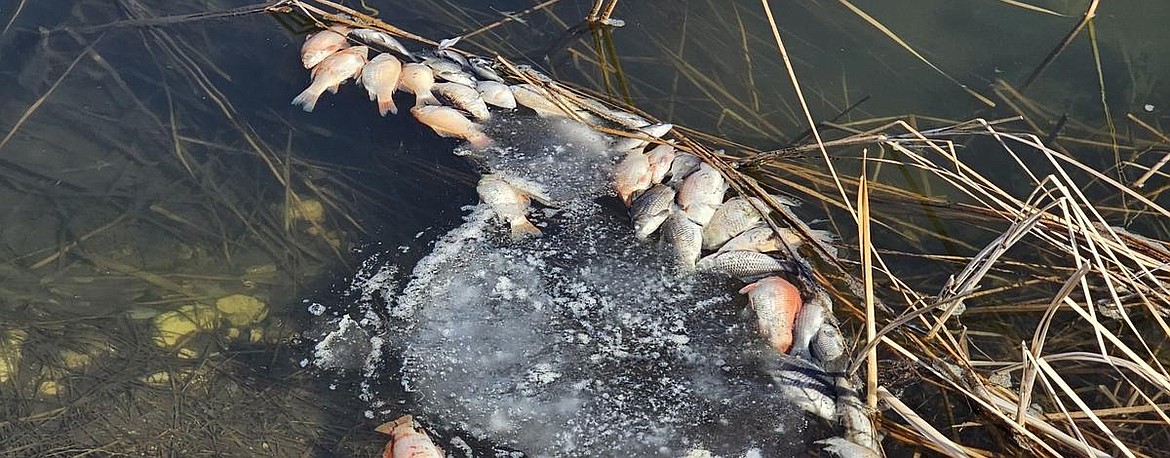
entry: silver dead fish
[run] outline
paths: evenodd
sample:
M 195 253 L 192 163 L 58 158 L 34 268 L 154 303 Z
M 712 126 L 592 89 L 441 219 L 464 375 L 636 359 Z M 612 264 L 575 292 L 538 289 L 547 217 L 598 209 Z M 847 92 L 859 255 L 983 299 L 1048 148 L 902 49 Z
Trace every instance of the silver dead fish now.
M 395 38 L 389 34 L 378 30 L 370 29 L 361 28 L 351 31 L 349 35 L 369 45 L 373 45 L 382 49 L 394 52 L 413 61 L 416 57 L 400 42 Z
M 487 204 L 498 217 L 510 225 L 510 231 L 512 239 L 519 239 L 531 236 L 539 236 L 542 232 L 527 219 L 526 214 L 531 201 L 530 196 L 512 185 L 499 175 L 489 174 L 483 176 L 477 185 L 477 192 L 482 200 Z
M 452 83 L 438 83 L 433 85 L 432 91 L 440 100 L 445 102 L 456 108 L 469 112 L 475 120 L 482 121 L 486 120 L 490 118 L 490 113 L 485 102 L 477 90 L 460 84 Z
M 832 376 L 810 363 L 800 360 L 795 360 L 788 364 L 781 370 L 770 371 L 774 382 L 785 398 L 789 400 L 804 410 L 832 423 L 837 423 L 837 406 L 835 384 Z
M 634 224 L 636 239 L 645 240 L 663 224 L 670 215 L 674 207 L 675 192 L 672 188 L 662 185 L 655 185 L 644 193 L 633 202 L 630 212 Z
M 812 359 L 810 345 L 814 337 L 820 330 L 826 319 L 827 307 L 831 306 L 827 292 L 819 287 L 808 299 L 797 315 L 794 330 L 793 345 L 791 354 L 807 359 Z
M 689 153 L 677 153 L 671 164 L 666 176 L 665 184 L 678 188 L 686 177 L 698 169 L 703 162 L 699 157 Z
M 492 62 L 486 59 L 478 57 L 473 57 L 468 59 L 473 73 L 483 80 L 496 82 L 501 84 L 505 82 L 492 68 Z
M 510 86 L 516 102 L 520 105 L 535 111 L 538 116 L 545 117 L 564 117 L 568 114 L 550 99 L 550 96 L 545 89 L 534 85 L 525 83 Z
M 664 123 L 660 123 L 638 128 L 632 132 L 637 135 L 633 137 L 618 137 L 610 148 L 615 151 L 624 151 L 644 147 L 650 143 L 645 137 L 647 136 L 655 139 L 662 138 L 673 128 L 673 124 Z
M 715 211 L 710 220 L 703 226 L 703 246 L 705 250 L 712 250 L 718 248 L 735 236 L 762 223 L 764 216 L 754 205 L 751 200 L 741 197 L 734 197 L 721 204 Z
M 462 70 L 462 66 L 458 63 L 442 57 L 433 57 L 425 60 L 423 63 L 431 67 L 436 78 L 474 88 L 476 83 L 473 77 Z
M 803 244 L 804 240 L 796 230 L 788 228 L 780 228 L 779 231 L 773 231 L 768 225 L 759 225 L 743 232 L 720 246 L 718 251 L 743 250 L 763 252 L 784 252 L 784 243 L 798 250 Z M 833 241 L 833 236 L 830 232 L 822 230 L 811 230 L 812 236 L 816 238 L 828 246 L 832 254 L 836 256 L 836 248 L 828 244 Z
M 477 83 L 476 89 L 487 104 L 507 109 L 513 109 L 518 105 L 510 88 L 505 84 L 494 81 L 484 80 Z
M 842 357 L 846 351 L 846 346 L 844 338 L 836 326 L 826 322 L 820 328 L 810 343 L 810 351 L 811 355 L 823 363 L 828 363 L 833 362 Z
M 667 243 L 679 266 L 686 270 L 693 270 L 701 253 L 701 227 L 687 218 L 681 213 L 675 209 L 662 225 L 663 235 L 663 240 Z
M 744 280 L 790 271 L 789 265 L 767 254 L 751 251 L 725 251 L 715 253 L 698 260 L 697 265 L 699 270 L 705 272 L 726 274 Z

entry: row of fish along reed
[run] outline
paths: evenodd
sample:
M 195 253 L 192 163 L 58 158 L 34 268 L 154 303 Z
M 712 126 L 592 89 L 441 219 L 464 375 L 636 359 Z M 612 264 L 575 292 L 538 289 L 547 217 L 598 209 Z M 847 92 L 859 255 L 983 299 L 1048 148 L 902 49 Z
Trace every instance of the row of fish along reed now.
M 833 313 L 830 295 L 814 280 L 810 265 L 797 251 L 807 237 L 827 251 L 829 234 L 802 228 L 778 228 L 768 222 L 775 212 L 794 218 L 789 208 L 800 203 L 782 195 L 727 196 L 730 186 L 724 172 L 709 162 L 717 159 L 667 138 L 674 128 L 576 93 L 533 68 L 466 54 L 447 41 L 428 51 L 411 51 L 392 35 L 352 15 L 343 23 L 333 23 L 306 38 L 301 50 L 302 63 L 311 73 L 312 83 L 291 102 L 311 112 L 324 92 L 336 92 L 349 81 L 362 85 L 383 116 L 400 112 L 392 97 L 397 90 L 413 94 L 416 102 L 409 110 L 415 119 L 441 136 L 466 140 L 472 148 L 483 149 L 494 144 L 478 123 L 490 119 L 492 110 L 524 109 L 543 117 L 569 118 L 613 135 L 609 150 L 618 158 L 611 177 L 612 190 L 629 209 L 637 239 L 644 241 L 657 236 L 673 254 L 680 272 L 698 272 L 734 277 L 746 283 L 738 292 L 746 295 L 756 318 L 760 337 L 785 361 L 783 369 L 771 373 L 776 386 L 790 402 L 831 424 L 842 426 L 842 436 L 819 441 L 828 451 L 843 456 L 878 456 L 879 448 L 872 426 L 857 397 L 857 380 L 842 373 L 847 364 L 846 345 Z M 544 195 L 541 184 L 489 172 L 477 185 L 478 195 L 507 226 L 513 239 L 542 235 L 529 218 L 532 200 L 555 206 Z M 386 449 L 386 457 L 441 456 L 443 452 L 406 416 L 378 428 L 393 437 Z
M 831 124 L 824 141 L 766 153 L 697 131 L 674 129 L 671 135 L 685 148 L 721 171 L 735 192 L 762 198 L 765 189 L 799 188 L 801 193 L 846 211 L 865 228 L 870 221 L 909 234 L 932 235 L 930 224 L 871 214 L 871 205 L 896 210 L 928 208 L 933 217 L 1004 232 L 981 249 L 944 233 L 936 234 L 941 241 L 973 247 L 977 254 L 945 257 L 918 255 L 942 265 L 954 276 L 941 291 L 924 291 L 913 279 L 886 268 L 887 252 L 863 235 L 859 249 L 863 262 L 861 272 L 838 259 L 802 224 L 769 198 L 763 202 L 774 206 L 768 226 L 797 230 L 820 269 L 811 273 L 831 294 L 838 310 L 878 330 L 866 337 L 871 343 L 854 354 L 890 356 L 865 371 L 867 403 L 885 410 L 871 411 L 886 441 L 950 456 L 1160 456 L 1170 423 L 1159 400 L 1170 392 L 1161 343 L 1170 332 L 1163 319 L 1169 307 L 1165 267 L 1170 260 L 1167 244 L 1115 226 L 1118 219 L 1170 219 L 1170 213 L 1159 203 L 1166 188 L 1149 183 L 1160 163 L 1133 180 L 1101 173 L 1072 152 L 1107 147 L 1131 160 L 1124 169 L 1136 167 L 1170 137 L 1139 115 L 1128 115 L 1135 136 L 1127 141 L 1100 129 L 1065 120 L 1001 80 L 992 89 L 994 101 L 1016 116 L 1009 119 L 960 121 L 915 116 L 907 122 L 889 117 Z M 791 161 L 775 163 L 787 155 L 874 145 L 899 156 L 879 160 L 947 184 L 956 195 L 968 198 L 963 204 L 879 182 L 875 177 L 853 177 Z M 428 44 L 437 44 L 328 1 L 282 2 L 279 12 L 298 11 L 319 21 L 371 27 Z M 1010 169 L 991 176 L 963 162 L 953 142 L 993 138 Z M 988 317 L 1036 323 L 1014 341 L 1016 352 L 984 354 L 988 344 L 1017 335 L 999 331 Z M 595 115 L 580 90 L 561 84 L 542 84 L 560 106 L 572 101 Z M 500 73 L 511 81 L 540 82 L 501 59 Z M 1019 161 L 1020 148 L 1041 157 L 1042 168 Z M 1030 178 L 1026 183 L 1003 183 L 1004 172 Z M 714 153 L 708 145 L 728 146 L 738 158 Z M 847 375 L 862 369 L 864 360 L 850 357 Z M 735 159 L 754 168 L 734 168 L 719 159 Z M 975 321 L 959 322 L 964 304 Z M 1019 195 L 1017 184 L 1035 189 L 1031 195 Z M 1060 139 L 1066 146 L 1047 145 L 1039 139 Z M 598 129 L 614 135 L 629 135 L 602 125 Z M 1065 128 L 1054 133 L 1044 126 L 1054 124 Z M 566 110 L 570 117 L 580 120 L 581 112 Z M 932 123 L 936 128 L 920 130 L 919 123 Z M 1011 247 L 1027 245 L 1026 256 Z M 918 387 L 903 393 L 898 385 Z

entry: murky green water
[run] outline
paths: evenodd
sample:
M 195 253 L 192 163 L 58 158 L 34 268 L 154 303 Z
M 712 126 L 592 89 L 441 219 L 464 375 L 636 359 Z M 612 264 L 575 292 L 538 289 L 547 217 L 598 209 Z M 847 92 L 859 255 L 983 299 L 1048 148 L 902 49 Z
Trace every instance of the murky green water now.
M 0 9 L 0 20 L 8 24 L 0 43 L 0 286 L 0 456 L 76 455 L 88 452 L 163 455 L 371 456 L 381 445 L 352 388 L 362 380 L 350 373 L 320 374 L 302 367 L 314 322 L 301 300 L 337 302 L 333 289 L 372 253 L 395 252 L 403 266 L 425 253 L 425 242 L 459 223 L 459 207 L 475 202 L 470 165 L 449 153 L 454 143 L 437 139 L 406 116 L 379 118 L 360 91 L 345 88 L 309 115 L 287 104 L 307 80 L 296 55 L 302 39 L 285 22 L 260 14 L 149 27 L 93 27 L 120 21 L 232 8 L 248 2 L 146 1 L 29 2 Z M 565 1 L 464 41 L 469 50 L 531 60 L 560 78 L 624 98 L 656 117 L 763 149 L 786 146 L 806 129 L 805 121 L 758 2 L 622 2 L 615 15 L 628 23 L 608 35 L 564 36 L 588 11 L 590 3 Z M 870 98 L 838 121 L 909 114 L 957 120 L 1014 116 L 1003 102 L 991 109 L 835 1 L 774 2 L 777 23 L 815 120 L 829 119 L 865 96 Z M 1001 2 L 854 2 L 944 72 L 973 91 L 998 101 L 992 86 L 999 78 L 1018 87 L 1078 20 L 1088 1 L 1036 2 L 1064 17 L 1027 10 Z M 1149 135 L 1123 120 L 1129 112 L 1158 127 L 1170 102 L 1160 76 L 1170 68 L 1161 51 L 1170 41 L 1156 11 L 1168 8 L 1152 0 L 1140 8 L 1114 3 L 1102 5 L 1095 23 L 1101 80 L 1087 36 L 1079 37 L 1026 93 L 1056 121 L 1062 114 L 1101 133 L 1109 113 L 1121 141 Z M 371 2 L 387 21 L 434 39 L 462 35 L 533 2 Z M 1157 157 L 1085 147 L 1085 161 L 1110 171 L 1118 157 L 1150 165 Z M 597 71 L 595 46 L 613 46 L 622 73 Z M 978 246 L 996 232 L 948 226 L 952 236 Z M 1004 156 L 979 156 L 980 143 L 967 144 L 974 167 L 1001 167 Z M 971 254 L 932 237 L 903 248 Z M 901 266 L 908 272 L 937 272 L 938 266 L 914 259 Z M 855 150 L 837 160 L 846 174 L 859 168 Z M 803 209 L 809 219 L 841 216 L 812 204 Z M 1162 222 L 1138 220 L 1147 235 L 1165 234 Z M 890 183 L 924 186 L 913 177 L 888 172 Z M 906 218 L 935 223 L 916 209 L 902 209 Z M 1139 169 L 1111 170 L 1132 179 Z M 953 195 L 940 185 L 930 194 Z

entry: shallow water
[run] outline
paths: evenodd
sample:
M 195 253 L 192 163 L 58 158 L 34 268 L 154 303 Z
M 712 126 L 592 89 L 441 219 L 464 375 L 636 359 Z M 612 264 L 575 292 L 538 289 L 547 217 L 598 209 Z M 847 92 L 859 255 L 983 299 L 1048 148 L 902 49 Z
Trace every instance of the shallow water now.
M 507 446 L 552 450 L 575 438 L 540 429 L 484 426 L 487 412 L 517 393 L 469 392 L 486 402 L 457 404 L 440 397 L 468 379 L 434 377 L 434 370 L 452 367 L 453 356 L 431 351 L 448 320 L 494 321 L 503 328 L 469 327 L 457 337 L 504 346 L 512 340 L 529 343 L 529 361 L 582 325 L 552 312 L 496 310 L 497 315 L 457 316 L 452 309 L 433 309 L 399 335 L 388 335 L 394 314 L 362 308 L 401 294 L 417 261 L 432 251 L 444 233 L 479 221 L 460 207 L 475 204 L 473 163 L 450 153 L 457 142 L 437 139 L 405 116 L 379 118 L 361 90 L 349 85 L 308 115 L 287 104 L 307 80 L 296 56 L 302 38 L 269 16 L 251 15 L 146 28 L 83 29 L 133 17 L 162 16 L 245 5 L 249 2 L 18 2 L 0 12 L 6 31 L 0 37 L 0 184 L 0 331 L 5 368 L 0 453 L 33 455 L 64 450 L 181 454 L 370 455 L 382 440 L 371 427 L 406 410 L 424 409 L 448 437 L 473 435 Z M 657 117 L 760 147 L 784 146 L 806 125 L 758 5 L 751 2 L 622 2 L 616 13 L 628 26 L 611 32 L 625 80 L 596 71 L 589 34 L 569 42 L 573 50 L 551 49 L 591 4 L 567 1 L 463 42 L 470 49 L 530 58 L 560 78 L 626 98 Z M 751 340 L 737 306 L 716 292 L 698 308 L 680 308 L 665 300 L 631 310 L 635 293 L 615 289 L 617 315 L 596 332 L 604 336 L 673 336 L 661 327 L 680 320 L 692 342 L 660 339 L 635 350 L 654 351 L 679 364 L 662 371 L 629 367 L 641 353 L 605 358 L 597 369 L 635 382 L 575 389 L 572 382 L 600 380 L 597 374 L 574 373 L 561 367 L 601 347 L 601 340 L 573 344 L 563 360 L 543 361 L 536 379 L 558 372 L 547 388 L 563 395 L 522 411 L 515 424 L 573 420 L 568 413 L 548 409 L 554 401 L 579 401 L 594 421 L 619 408 L 613 401 L 589 403 L 590 395 L 613 390 L 641 393 L 643 376 L 685 380 L 651 398 L 687 406 L 650 413 L 675 419 L 664 440 L 671 452 L 699 444 L 738 454 L 778 426 L 766 415 L 722 445 L 711 432 L 690 432 L 682 418 L 715 418 L 713 394 L 734 385 L 742 406 L 765 406 L 787 416 L 746 373 L 752 359 L 730 351 Z M 872 98 L 842 120 L 910 113 L 960 119 L 1010 115 L 983 105 L 836 2 L 775 2 L 776 16 L 814 118 L 828 119 L 865 95 Z M 1031 12 L 1000 2 L 904 2 L 894 11 L 883 2 L 859 0 L 855 4 L 888 26 L 942 70 L 983 95 L 997 77 L 1019 85 L 1076 21 L 1086 2 L 1036 2 L 1067 17 Z M 1116 120 L 1131 112 L 1158 126 L 1168 97 L 1160 77 L 1170 65 L 1160 53 L 1170 41 L 1156 11 L 1163 4 L 1151 1 L 1142 8 L 1103 4 L 1096 23 L 1108 111 Z M 608 237 L 603 243 L 582 228 L 552 226 L 549 238 L 525 247 L 561 260 L 564 273 L 530 272 L 528 290 L 553 289 L 549 301 L 603 288 L 596 278 L 644 278 L 665 268 L 649 247 L 612 252 L 630 240 L 615 202 L 547 216 L 550 222 L 578 217 Z M 1102 126 L 1105 110 L 1089 43 L 1080 38 L 1027 93 L 1041 103 L 1091 126 Z M 396 24 L 436 39 L 459 35 L 532 3 L 450 3 L 369 1 Z M 217 323 L 176 349 L 155 344 L 155 317 L 178 308 L 243 294 L 265 302 L 268 317 L 236 331 Z M 326 370 L 313 368 L 315 337 L 348 312 L 354 319 L 358 348 Z M 489 293 L 508 274 L 518 253 L 485 235 L 474 251 L 491 269 L 458 278 Z M 888 214 L 944 230 L 977 248 L 993 231 L 944 226 L 920 208 L 890 208 Z M 890 235 L 890 247 L 967 255 L 972 249 L 934 238 Z M 910 259 L 898 268 L 921 275 L 925 290 L 936 289 L 949 265 Z M 880 179 L 951 197 L 954 190 L 910 175 L 886 172 Z M 1003 168 L 1008 159 L 975 142 L 964 149 L 976 167 Z M 697 285 L 638 283 L 626 287 L 656 294 L 703 294 Z M 321 222 L 286 214 L 297 205 L 296 198 L 327 202 Z M 612 263 L 579 265 L 569 246 L 611 255 Z M 349 287 L 381 271 L 391 284 L 377 294 Z M 730 373 L 706 374 L 696 361 L 738 359 Z M 806 219 L 840 218 L 833 210 L 813 204 L 797 210 Z M 507 364 L 497 365 L 501 379 L 529 374 L 535 364 Z M 428 395 L 402 392 L 394 371 L 407 356 L 402 376 Z M 1115 163 L 1112 151 L 1084 150 L 1104 170 Z M 285 432 L 262 426 L 275 417 L 304 420 Z M 1165 233 L 1161 224 L 1137 219 L 1135 227 L 1152 237 Z M 369 335 L 381 336 L 388 352 L 370 360 Z M 232 416 L 223 413 L 243 400 L 256 403 Z M 848 174 L 858 163 L 846 158 L 836 162 Z M 768 447 L 804 446 L 798 439 Z M 1142 155 L 1135 162 L 1152 164 L 1158 157 Z

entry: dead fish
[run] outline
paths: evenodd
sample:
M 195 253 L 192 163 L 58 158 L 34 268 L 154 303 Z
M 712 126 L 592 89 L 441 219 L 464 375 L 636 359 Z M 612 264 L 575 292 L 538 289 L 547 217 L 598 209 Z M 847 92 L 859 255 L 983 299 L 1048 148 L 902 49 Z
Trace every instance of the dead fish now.
M 687 218 L 675 208 L 662 225 L 663 239 L 669 246 L 676 259 L 677 264 L 686 270 L 693 270 L 701 253 L 701 227 Z
M 693 221 L 701 226 L 706 225 L 722 202 L 724 194 L 728 186 L 721 174 L 717 169 L 706 163 L 702 163 L 698 169 L 685 178 L 679 188 L 676 200 L 684 213 Z
M 791 364 L 786 364 L 782 370 L 770 371 L 774 382 L 784 397 L 802 409 L 834 424 L 838 422 L 837 413 L 837 398 L 833 377 L 814 365 L 798 359 Z
M 755 251 L 763 253 L 783 250 L 783 243 L 789 243 L 794 249 L 798 247 L 802 241 L 797 233 L 791 229 L 783 228 L 778 233 L 769 226 L 761 224 L 740 233 L 719 247 L 718 251 Z
M 530 65 L 524 64 L 519 64 L 514 67 L 522 74 L 537 81 L 544 83 L 553 83 L 554 81 L 551 77 L 537 70 Z
M 714 253 L 698 260 L 697 266 L 700 271 L 705 272 L 726 274 L 743 280 L 790 271 L 789 265 L 780 260 L 767 254 L 751 251 L 726 251 Z
M 465 111 L 471 114 L 473 118 L 478 121 L 484 121 L 490 118 L 490 113 L 485 102 L 477 90 L 463 85 L 452 83 L 438 83 L 433 86 L 433 93 L 441 100 L 454 107 Z
M 683 152 L 684 153 L 677 153 L 671 164 L 666 177 L 667 179 L 666 184 L 677 188 L 683 181 L 685 177 L 696 171 L 703 162 L 700 158 L 692 154 Z
M 710 220 L 703 228 L 703 247 L 707 250 L 714 250 L 741 233 L 762 223 L 764 215 L 760 213 L 750 200 L 742 197 L 734 197 L 721 204 L 715 211 Z
M 794 332 L 792 354 L 807 359 L 812 359 L 810 345 L 815 335 L 820 331 L 821 327 L 826 321 L 827 307 L 831 306 L 827 292 L 822 289 L 818 288 L 800 310 L 796 318 Z
M 645 138 L 648 137 L 656 139 L 663 137 L 673 128 L 673 124 L 660 123 L 638 128 L 634 130 L 635 137 L 620 137 L 615 140 L 610 149 L 616 151 L 623 151 L 638 148 L 642 148 L 651 143 Z
M 611 109 L 606 105 L 598 101 L 591 98 L 581 98 L 577 101 L 582 108 L 609 122 L 619 125 L 627 129 L 634 130 L 651 125 L 651 123 L 645 119 L 631 113 L 620 110 Z
M 802 306 L 802 302 L 799 291 L 794 285 L 783 278 L 776 276 L 770 276 L 748 285 L 739 290 L 739 294 L 747 294 L 751 306 L 757 316 L 759 330 L 768 341 L 770 346 L 779 352 L 786 353 L 792 348 L 794 325 L 796 317 Z
M 646 153 L 647 157 L 650 162 L 650 168 L 652 175 L 652 183 L 661 183 L 669 171 L 676 155 L 676 151 L 674 146 L 669 144 L 663 144 L 657 146 Z
M 634 224 L 636 239 L 645 240 L 663 224 L 670 215 L 674 205 L 675 192 L 672 188 L 659 184 L 652 187 L 639 197 L 634 200 L 630 212 Z
M 440 105 L 440 103 L 434 96 L 431 91 L 435 83 L 433 71 L 429 66 L 417 63 L 406 63 L 402 68 L 399 83 L 400 88 L 404 91 L 415 95 L 416 99 L 415 106 L 428 105 Z
M 389 34 L 378 30 L 370 29 L 360 28 L 352 31 L 348 34 L 368 45 L 373 45 L 388 51 L 391 51 L 409 59 L 414 60 L 415 56 L 395 38 Z
M 813 338 L 810 344 L 810 352 L 813 357 L 823 363 L 827 363 L 835 361 L 844 355 L 846 350 L 846 346 L 844 338 L 836 326 L 827 322 L 822 324 L 820 328 Z
M 545 89 L 531 84 L 524 83 L 510 86 L 516 102 L 520 105 L 535 111 L 538 116 L 545 117 L 564 117 L 568 115 L 556 104 L 549 98 L 551 97 Z
M 444 106 L 425 105 L 412 107 L 411 112 L 415 118 L 429 127 L 442 137 L 452 137 L 467 140 L 474 148 L 481 149 L 491 145 L 493 141 L 481 131 L 481 127 L 467 118 L 456 109 Z
M 431 67 L 436 78 L 474 88 L 476 83 L 474 78 L 462 70 L 462 66 L 458 63 L 442 57 L 433 57 L 425 60 L 423 63 Z
M 427 434 L 416 427 L 412 416 L 406 415 L 391 422 L 385 423 L 377 427 L 375 431 L 392 436 L 387 444 L 381 458 L 444 458 L 444 452 L 431 439 Z
M 382 53 L 373 58 L 362 70 L 360 78 L 361 83 L 366 89 L 369 94 L 370 100 L 377 100 L 379 112 L 384 117 L 387 112 L 397 114 L 398 110 L 392 98 L 398 87 L 402 67 L 402 63 L 390 53 Z
M 489 174 L 482 177 L 477 186 L 477 192 L 482 200 L 491 208 L 498 218 L 509 223 L 512 239 L 519 239 L 530 236 L 539 236 L 542 232 L 530 222 L 526 217 L 527 210 L 531 202 L 530 196 L 511 184 L 499 175 Z
M 804 240 L 796 230 L 788 228 L 782 228 L 778 231 L 774 231 L 768 225 L 760 225 L 745 231 L 723 244 L 718 251 L 744 250 L 763 252 L 771 252 L 784 251 L 784 243 L 795 249 L 800 248 L 803 244 Z M 812 235 L 826 244 L 833 240 L 833 235 L 827 231 L 821 230 L 812 230 Z M 829 246 L 831 253 L 836 256 L 836 247 Z
M 368 46 L 356 46 L 339 51 L 327 57 L 312 69 L 312 84 L 292 100 L 291 104 L 300 106 L 307 112 L 312 112 L 319 97 L 326 90 L 335 93 L 343 82 L 351 78 L 357 78 L 367 61 Z
M 470 67 L 475 75 L 485 81 L 491 81 L 503 84 L 505 82 L 492 68 L 492 61 L 478 57 L 473 57 L 469 59 Z
M 301 48 L 301 57 L 304 68 L 309 69 L 314 67 L 331 55 L 341 50 L 348 48 L 349 46 L 346 40 L 346 35 L 350 30 L 348 27 L 340 25 L 334 25 L 322 31 L 309 35 Z
M 629 207 L 636 193 L 647 190 L 651 187 L 651 179 L 650 162 L 645 154 L 637 150 L 630 150 L 614 168 L 612 183 L 614 188 L 622 202 Z
M 495 106 L 507 109 L 513 109 L 518 105 L 510 88 L 506 85 L 499 82 L 487 80 L 478 81 L 476 88 L 485 103 Z
M 620 110 L 610 110 L 608 117 L 618 124 L 631 129 L 643 128 L 651 125 L 652 123 L 644 118 L 635 114 Z
M 469 69 L 471 65 L 467 58 L 460 54 L 450 49 L 439 49 L 434 53 L 438 56 L 452 61 L 460 65 L 460 70 Z

